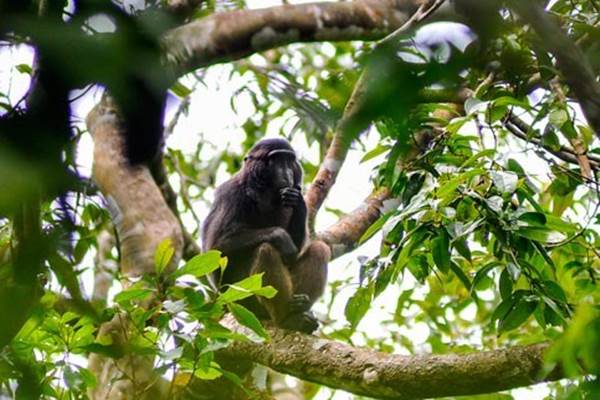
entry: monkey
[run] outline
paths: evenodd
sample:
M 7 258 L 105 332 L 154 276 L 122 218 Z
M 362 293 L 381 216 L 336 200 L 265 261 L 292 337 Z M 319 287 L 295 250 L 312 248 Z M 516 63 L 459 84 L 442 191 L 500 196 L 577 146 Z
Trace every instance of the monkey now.
M 271 320 L 281 328 L 309 333 L 318 328 L 318 322 L 310 310 L 315 301 L 323 294 L 327 277 L 327 264 L 331 255 L 328 245 L 321 241 L 308 239 L 307 210 L 301 191 L 303 171 L 289 142 L 280 138 L 261 140 L 249 151 L 240 170 L 230 179 L 217 188 L 213 205 L 202 226 L 202 250 L 217 249 L 228 258 L 228 264 L 223 274 L 217 272 L 215 278 L 224 286 L 243 279 L 253 274 L 263 273 L 263 284 L 272 286 L 279 292 L 271 299 L 253 297 L 241 302 L 261 319 Z

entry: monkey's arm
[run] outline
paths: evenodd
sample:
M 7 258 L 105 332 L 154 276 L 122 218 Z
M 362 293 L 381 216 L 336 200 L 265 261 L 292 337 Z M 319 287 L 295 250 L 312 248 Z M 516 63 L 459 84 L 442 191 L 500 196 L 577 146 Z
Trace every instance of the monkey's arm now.
M 234 210 L 219 202 L 208 215 L 204 224 L 202 237 L 204 250 L 217 249 L 228 255 L 241 251 L 256 248 L 262 243 L 269 242 L 279 251 L 284 258 L 295 257 L 299 250 L 288 233 L 282 227 L 253 228 L 239 221 Z
M 295 209 L 291 219 L 288 231 L 294 243 L 298 249 L 302 249 L 306 239 L 307 233 L 307 209 L 304 200 L 302 200 Z
M 307 235 L 307 208 L 300 189 L 298 186 L 293 188 L 287 188 L 282 191 L 282 200 L 284 205 L 293 208 L 293 213 L 287 230 L 298 249 L 302 249 Z
M 241 227 L 224 234 L 215 241 L 212 247 L 220 250 L 225 254 L 232 254 L 241 250 L 245 250 L 258 247 L 261 244 L 267 242 L 272 244 L 281 254 L 284 259 L 295 256 L 298 252 L 298 248 L 294 243 L 291 237 L 283 228 L 277 227 L 262 228 L 258 229 L 244 228 Z

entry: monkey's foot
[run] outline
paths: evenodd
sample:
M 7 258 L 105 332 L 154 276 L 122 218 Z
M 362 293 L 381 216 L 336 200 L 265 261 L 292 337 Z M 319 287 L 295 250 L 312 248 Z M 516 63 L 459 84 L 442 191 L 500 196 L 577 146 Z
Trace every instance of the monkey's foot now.
M 282 328 L 290 330 L 297 331 L 309 334 L 313 332 L 319 327 L 319 323 L 311 311 L 306 311 L 299 313 L 291 313 L 278 325 Z
M 288 301 L 290 313 L 302 313 L 310 310 L 312 304 L 308 295 L 304 294 L 293 294 L 292 299 Z

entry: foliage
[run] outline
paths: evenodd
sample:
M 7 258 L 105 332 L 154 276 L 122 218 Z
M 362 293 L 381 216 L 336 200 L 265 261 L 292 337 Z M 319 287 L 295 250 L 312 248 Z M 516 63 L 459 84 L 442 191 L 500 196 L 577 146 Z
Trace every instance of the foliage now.
M 381 216 L 361 237 L 361 244 L 377 242 L 377 251 L 363 258 L 352 254 L 349 274 L 335 273 L 319 309 L 325 336 L 387 352 L 416 353 L 426 351 L 444 353 L 550 340 L 554 343 L 547 360 L 547 369 L 559 364 L 573 379 L 546 386 L 550 397 L 568 399 L 592 398 L 599 395 L 600 313 L 600 223 L 599 144 L 537 36 L 507 12 L 504 30 L 487 43 L 473 42 L 463 51 L 443 39 L 415 47 L 413 39 L 402 43 L 390 80 L 378 83 L 386 88 L 386 98 L 376 98 L 374 127 L 353 146 L 365 169 L 373 165 L 372 186 L 389 188 L 401 205 Z M 130 283 L 116 271 L 110 271 L 114 283 L 107 299 L 88 301 L 95 256 L 115 265 L 121 257 L 116 250 L 101 255 L 99 235 L 113 228 L 92 183 L 79 175 L 75 148 L 87 135 L 75 124 L 61 159 L 78 179 L 61 182 L 41 198 L 39 252 L 42 266 L 23 294 L 41 297 L 10 344 L 0 351 L 0 394 L 22 398 L 86 398 L 86 391 L 98 383 L 86 364 L 89 354 L 117 357 L 125 351 L 153 358 L 156 371 L 184 387 L 187 375 L 209 381 L 223 376 L 239 386 L 244 384 L 215 360 L 215 352 L 234 340 L 269 340 L 268 334 L 258 319 L 238 302 L 252 295 L 275 296 L 274 288 L 262 286 L 262 276 L 252 276 L 217 294 L 207 282 L 207 276 L 228 265 L 218 252 L 206 252 L 187 261 L 172 273 L 164 272 L 174 251 L 167 241 L 157 248 L 154 274 Z M 201 135 L 183 149 L 167 143 L 164 166 L 179 192 L 177 207 L 189 231 L 196 237 L 202 219 L 198 210 L 210 201 L 215 185 L 240 167 L 243 154 L 266 133 L 285 135 L 316 155 L 302 160 L 307 184 L 314 177 L 362 68 L 373 65 L 373 43 L 322 43 L 273 49 L 249 59 L 179 78 L 170 94 L 198 101 L 194 94 L 218 81 L 211 73 L 217 69 L 238 85 L 231 96 L 231 112 L 238 116 L 234 127 L 239 141 L 232 147 L 215 144 Z M 41 168 L 30 168 L 20 149 L 7 146 L 1 150 L 0 178 L 12 187 L 12 197 L 0 192 L 0 276 L 8 294 L 0 290 L 2 301 L 23 288 L 14 270 L 18 228 L 13 210 L 31 197 L 42 177 Z M 549 10 L 589 58 L 597 75 L 600 67 L 597 1 L 555 1 Z M 129 52 L 145 46 L 132 40 L 121 50 L 104 43 L 115 55 L 109 72 L 71 60 L 78 48 L 63 48 L 54 63 L 74 75 L 87 77 L 106 72 L 110 87 L 132 72 L 123 66 Z M 132 328 L 126 347 L 98 334 L 99 326 L 117 315 L 127 315 Z M 194 17 L 200 18 L 214 12 L 246 7 L 243 1 L 205 1 Z M 575 155 L 564 150 L 580 143 L 594 162 L 596 174 L 586 177 Z M 4 115 L 24 112 L 9 87 L 1 85 L 0 106 Z M 227 311 L 251 332 L 246 336 L 232 331 L 219 323 Z M 89 38 L 71 37 L 71 31 L 40 31 L 37 35 L 51 34 L 70 39 L 88 50 Z M 6 53 L 30 39 L 2 33 Z M 16 64 L 9 75 L 32 74 L 33 64 Z M 465 87 L 473 91 L 467 100 L 445 95 Z M 384 328 L 375 333 L 364 320 L 380 322 Z M 509 392 L 480 398 L 513 398 Z M 30 177 L 31 188 L 14 177 Z M 181 119 L 189 118 L 189 110 L 183 107 Z M 339 211 L 336 204 L 329 204 L 332 215 Z M 126 38 L 126 33 L 118 32 L 112 38 Z

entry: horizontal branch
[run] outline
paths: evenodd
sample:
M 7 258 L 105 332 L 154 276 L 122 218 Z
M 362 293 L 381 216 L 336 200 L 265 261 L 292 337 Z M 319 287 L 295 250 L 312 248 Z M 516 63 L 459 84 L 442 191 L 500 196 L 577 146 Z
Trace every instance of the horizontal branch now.
M 376 40 L 384 37 L 402 26 L 421 5 L 422 0 L 357 0 L 350 2 L 328 2 L 278 6 L 261 9 L 232 11 L 217 13 L 181 26 L 170 31 L 164 39 L 167 61 L 176 67 L 181 74 L 195 69 L 218 63 L 236 60 L 261 51 L 298 42 L 344 41 L 355 40 Z M 451 11 L 453 7 L 447 6 L 439 9 L 435 14 L 439 18 L 457 20 L 456 15 Z
M 264 344 L 252 342 L 236 342 L 223 351 L 227 356 L 259 363 L 280 372 L 337 389 L 341 389 L 359 395 L 384 399 L 417 399 L 490 393 L 534 384 L 540 382 L 557 380 L 563 377 L 561 371 L 557 369 L 545 376 L 541 375 L 543 370 L 543 355 L 549 344 L 539 344 L 463 354 L 428 355 L 405 356 L 383 353 L 364 348 L 359 348 L 309 335 L 270 328 L 272 341 Z

